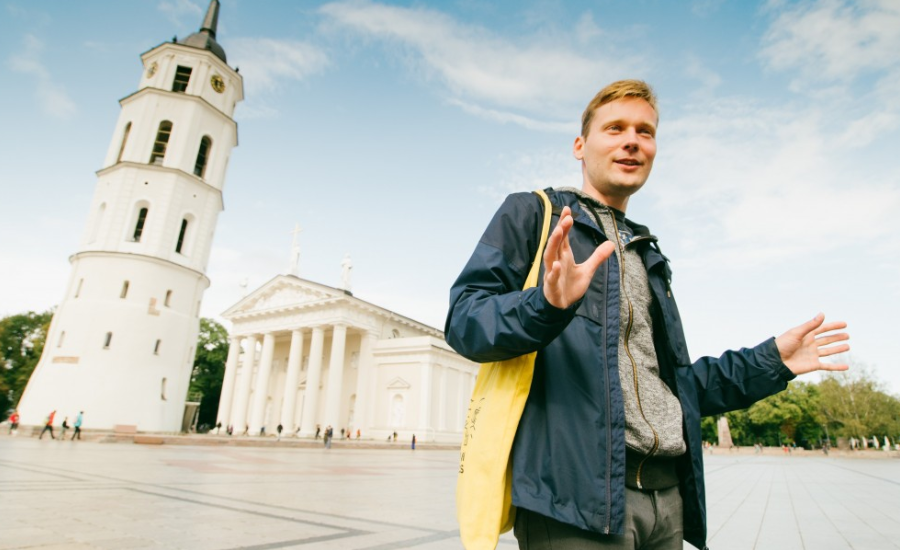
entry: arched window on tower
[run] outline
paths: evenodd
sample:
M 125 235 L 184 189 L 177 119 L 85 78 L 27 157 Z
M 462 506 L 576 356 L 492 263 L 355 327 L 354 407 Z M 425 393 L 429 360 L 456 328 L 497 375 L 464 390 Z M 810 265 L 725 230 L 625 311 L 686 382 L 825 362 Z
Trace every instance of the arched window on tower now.
M 171 289 L 167 290 L 164 302 L 164 306 L 166 307 L 170 307 L 171 305 L 171 300 L 173 292 Z
M 61 331 L 58 341 L 57 347 L 62 347 L 65 337 L 65 331 Z
M 154 348 L 154 352 L 152 352 L 156 355 L 158 355 L 160 350 L 161 344 L 161 339 L 157 339 Z
M 120 295 L 120 298 L 125 299 L 127 296 L 129 288 L 129 284 L 130 284 L 128 280 L 125 280 L 122 287 Z
M 125 148 L 132 124 L 131 122 L 128 122 L 124 128 L 123 135 L 119 151 L 117 158 L 117 162 L 121 162 L 123 153 Z
M 150 159 L 150 164 L 162 165 L 166 152 L 167 146 L 173 127 L 172 122 L 165 120 L 160 123 Z
M 205 174 L 205 171 L 211 148 L 212 141 L 209 136 L 203 136 L 200 143 L 194 169 L 194 175 L 203 178 Z
M 107 332 L 105 336 L 103 349 L 109 349 L 111 344 L 112 334 L 112 332 Z
M 184 245 L 185 238 L 187 233 L 187 230 L 189 223 L 187 218 L 182 220 L 175 251 L 178 253 L 183 253 Z
M 161 381 L 161 400 L 165 401 L 166 399 L 166 390 L 167 380 L 164 376 Z
M 138 214 L 133 235 L 133 242 L 140 242 L 143 231 L 149 211 L 147 207 L 142 207 L 138 212 Z

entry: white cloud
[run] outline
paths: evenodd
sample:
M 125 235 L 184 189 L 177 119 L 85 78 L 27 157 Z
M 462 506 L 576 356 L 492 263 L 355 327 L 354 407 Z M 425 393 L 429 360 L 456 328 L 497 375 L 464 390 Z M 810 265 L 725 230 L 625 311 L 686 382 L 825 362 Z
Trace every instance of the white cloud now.
M 483 107 L 457 99 L 450 99 L 447 103 L 454 105 L 471 114 L 501 123 L 514 123 L 526 128 L 531 129 L 576 135 L 580 130 L 577 123 L 548 122 L 539 120 L 523 115 Z
M 685 60 L 683 70 L 686 76 L 698 82 L 701 86 L 697 86 L 698 94 L 704 96 L 710 95 L 713 91 L 721 85 L 722 79 L 717 73 L 705 65 L 701 59 L 695 55 L 688 55 Z
M 36 95 L 44 112 L 54 118 L 69 119 L 77 113 L 77 105 L 70 99 L 63 86 L 57 83 L 40 58 L 44 48 L 43 42 L 31 34 L 24 36 L 22 51 L 10 56 L 8 61 L 11 69 L 16 72 L 33 76 L 36 80 Z
M 878 158 L 864 154 L 845 155 L 841 135 L 833 130 L 844 122 L 823 114 L 819 104 L 799 109 L 769 107 L 737 101 L 721 101 L 696 105 L 664 127 L 655 172 L 647 190 L 669 221 L 693 226 L 686 238 L 715 234 L 721 249 L 696 248 L 696 258 L 683 258 L 687 264 L 722 260 L 738 267 L 792 258 L 807 258 L 885 240 L 900 231 L 900 222 L 894 214 L 900 206 L 897 170 L 886 170 Z M 851 216 L 864 215 L 865 223 L 852 223 Z M 688 250 L 697 244 L 687 241 L 683 245 Z
M 635 67 L 647 66 L 634 54 L 591 48 L 591 55 L 585 55 L 583 48 L 564 46 L 572 43 L 572 38 L 546 35 L 521 37 L 515 40 L 496 35 L 482 27 L 461 23 L 440 12 L 428 9 L 396 7 L 365 1 L 326 3 L 320 11 L 342 30 L 351 30 L 365 36 L 400 44 L 415 70 L 422 70 L 427 80 L 436 79 L 460 105 L 470 105 L 470 112 L 519 123 L 531 123 L 534 119 L 529 113 L 538 113 L 542 116 L 569 116 L 573 109 L 580 110 L 586 97 L 590 97 L 603 83 L 625 74 L 635 75 Z M 572 32 L 585 41 L 601 32 L 593 25 L 582 22 Z M 500 116 L 500 109 L 519 113 Z
M 529 153 L 502 154 L 496 161 L 504 167 L 498 183 L 492 186 L 478 189 L 482 193 L 498 202 L 510 193 L 535 190 L 550 187 L 573 187 L 580 188 L 582 183 L 580 163 L 576 161 L 570 152 L 557 150 L 546 150 Z
M 801 78 L 814 82 L 829 81 L 847 82 L 867 72 L 895 69 L 900 65 L 900 31 L 900 4 L 893 0 L 871 0 L 859 2 L 850 2 L 842 0 L 829 0 L 821 2 L 801 4 L 779 13 L 765 37 L 761 56 L 775 70 L 796 70 Z
M 158 4 L 158 9 L 166 15 L 172 23 L 182 29 L 186 21 L 192 21 L 200 23 L 204 14 L 203 8 L 189 0 L 163 0 Z
M 328 56 L 321 50 L 307 43 L 296 41 L 265 38 L 236 38 L 229 40 L 229 53 L 231 62 L 238 67 L 245 78 L 249 100 L 254 102 L 254 95 L 269 93 L 277 90 L 284 81 L 297 81 L 302 80 L 325 69 L 329 64 Z

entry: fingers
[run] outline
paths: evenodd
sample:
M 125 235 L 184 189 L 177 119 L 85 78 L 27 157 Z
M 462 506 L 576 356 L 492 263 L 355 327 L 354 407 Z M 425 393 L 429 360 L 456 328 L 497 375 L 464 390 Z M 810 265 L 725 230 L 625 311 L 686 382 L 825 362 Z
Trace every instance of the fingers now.
M 825 318 L 823 313 L 819 313 L 812 319 L 790 330 L 799 332 L 803 335 L 811 334 L 823 324 Z
M 845 364 L 840 364 L 820 363 L 819 370 L 830 371 L 845 371 L 849 369 L 849 365 Z
M 816 345 L 820 347 L 825 346 L 832 344 L 836 342 L 849 340 L 849 334 L 845 333 L 840 333 L 836 334 L 833 334 L 816 338 L 815 341 Z
M 837 354 L 846 352 L 850 350 L 850 347 L 847 343 L 842 345 L 825 348 L 818 348 L 818 355 L 821 357 L 825 357 Z
M 597 268 L 613 254 L 615 250 L 615 245 L 610 241 L 606 241 L 598 246 L 592 254 L 582 265 L 587 270 L 590 277 L 592 277 Z
M 560 256 L 568 247 L 568 235 L 573 223 L 569 207 L 564 207 L 560 217 L 560 221 L 551 233 L 545 246 L 544 261 L 545 271 L 550 271 L 553 261 L 558 260 Z
M 817 329 L 812 332 L 816 335 L 835 330 L 839 330 L 843 329 L 847 327 L 847 323 L 842 321 L 837 321 L 822 325 Z

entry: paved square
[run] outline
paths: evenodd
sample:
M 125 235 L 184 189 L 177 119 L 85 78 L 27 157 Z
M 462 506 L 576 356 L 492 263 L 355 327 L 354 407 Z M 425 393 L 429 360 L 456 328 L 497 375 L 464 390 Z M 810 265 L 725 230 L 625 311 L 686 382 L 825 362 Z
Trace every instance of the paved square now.
M 340 549 L 460 549 L 454 514 L 454 489 L 457 455 L 451 450 L 412 450 L 398 444 L 393 449 L 146 445 L 63 441 L 0 436 L 0 549 L 97 549 L 150 548 L 215 550 L 305 548 Z M 722 453 L 706 456 L 710 545 L 714 549 L 852 549 L 871 550 L 900 548 L 900 460 L 739 454 Z M 508 533 L 501 538 L 500 550 L 516 548 L 515 540 Z

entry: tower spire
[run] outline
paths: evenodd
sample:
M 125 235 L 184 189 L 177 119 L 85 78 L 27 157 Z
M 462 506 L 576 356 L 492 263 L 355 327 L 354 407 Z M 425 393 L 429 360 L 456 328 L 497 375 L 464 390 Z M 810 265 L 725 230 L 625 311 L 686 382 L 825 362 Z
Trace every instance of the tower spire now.
M 211 0 L 208 9 L 201 26 L 198 32 L 194 33 L 182 40 L 178 40 L 178 43 L 189 46 L 210 51 L 226 63 L 227 61 L 224 49 L 217 43 L 216 38 L 217 23 L 220 5 L 219 0 Z
M 219 0 L 211 0 L 207 12 L 199 32 L 207 31 L 212 38 L 216 38 L 217 23 L 220 4 Z

